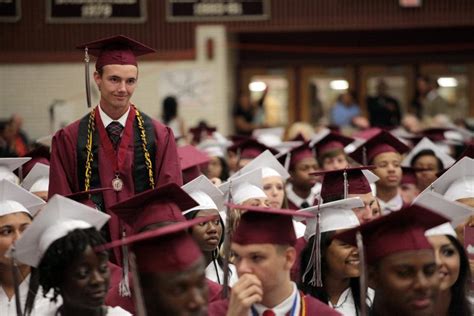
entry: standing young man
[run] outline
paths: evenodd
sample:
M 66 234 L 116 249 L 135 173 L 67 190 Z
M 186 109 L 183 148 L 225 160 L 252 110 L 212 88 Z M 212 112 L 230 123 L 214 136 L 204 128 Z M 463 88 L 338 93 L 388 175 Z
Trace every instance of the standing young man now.
M 136 56 L 154 52 L 151 48 L 124 36 L 115 36 L 79 46 L 87 49 L 89 53 L 97 57 L 94 79 L 100 93 L 100 102 L 91 112 L 81 119 L 58 131 L 53 139 L 51 156 L 49 196 L 56 194 L 64 195 L 100 187 L 111 187 L 115 189 L 94 196 L 93 200 L 99 209 L 110 214 L 109 231 L 111 240 L 119 239 L 122 234 L 122 228 L 116 216 L 109 212 L 109 207 L 138 193 L 162 184 L 174 182 L 181 186 L 181 173 L 172 131 L 157 121 L 152 119 L 140 111 L 130 101 L 138 82 L 138 69 Z M 120 256 L 116 251 L 116 258 Z
M 338 315 L 340 314 L 311 296 L 306 296 L 299 291 L 296 285 L 290 278 L 290 270 L 296 259 L 296 251 L 294 247 L 296 241 L 296 237 L 293 226 L 292 217 L 296 213 L 290 210 L 269 209 L 247 206 L 233 206 L 246 211 L 242 215 L 238 226 L 233 236 L 231 247 L 239 279 L 233 286 L 229 299 L 213 302 L 209 307 L 209 315 L 218 316 L 222 315 L 233 316 L 261 315 L 268 316 L 297 315 Z M 311 214 L 298 212 L 305 217 L 315 217 Z

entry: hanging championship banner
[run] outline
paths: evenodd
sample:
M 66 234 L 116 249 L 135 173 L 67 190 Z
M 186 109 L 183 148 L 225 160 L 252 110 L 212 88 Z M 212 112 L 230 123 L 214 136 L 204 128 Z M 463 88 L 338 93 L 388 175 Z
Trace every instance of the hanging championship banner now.
M 167 21 L 215 21 L 238 20 L 265 20 L 269 18 L 270 14 L 270 0 L 167 0 Z
M 20 20 L 21 16 L 21 7 L 20 0 L 0 0 L 0 22 L 16 22 Z
M 146 21 L 146 0 L 47 0 L 46 9 L 46 21 L 49 23 L 142 23 Z

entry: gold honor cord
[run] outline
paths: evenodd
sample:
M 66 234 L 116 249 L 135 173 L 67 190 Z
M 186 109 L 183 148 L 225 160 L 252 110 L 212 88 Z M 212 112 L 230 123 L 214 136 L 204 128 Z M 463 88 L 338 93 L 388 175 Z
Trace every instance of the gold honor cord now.
M 92 150 L 93 138 L 93 134 L 95 130 L 95 109 L 93 109 L 90 114 L 88 122 L 88 128 L 86 148 L 87 152 L 86 158 L 85 177 L 84 190 L 89 192 L 90 188 L 90 180 L 92 176 L 92 170 L 91 166 L 93 161 L 93 154 Z
M 140 132 L 140 138 L 141 138 L 145 162 L 147 168 L 149 179 L 150 188 L 154 188 L 155 187 L 153 171 L 153 165 L 151 159 L 151 157 L 147 149 L 146 132 L 145 134 L 144 122 L 142 117 L 137 108 L 136 110 L 135 108 L 138 125 Z
M 95 109 L 93 109 L 90 114 L 88 124 L 87 142 L 86 145 L 87 154 L 85 172 L 85 177 L 84 190 L 86 191 L 90 190 L 90 181 L 92 174 L 92 169 L 93 155 L 92 148 L 93 138 L 93 134 L 95 130 Z M 149 152 L 147 148 L 146 134 L 144 126 L 144 122 L 142 117 L 137 108 L 135 111 L 138 123 L 138 127 L 140 132 L 140 136 L 142 144 L 142 148 L 144 153 L 145 163 L 148 171 L 150 188 L 154 188 L 155 186 L 153 171 L 153 166 Z

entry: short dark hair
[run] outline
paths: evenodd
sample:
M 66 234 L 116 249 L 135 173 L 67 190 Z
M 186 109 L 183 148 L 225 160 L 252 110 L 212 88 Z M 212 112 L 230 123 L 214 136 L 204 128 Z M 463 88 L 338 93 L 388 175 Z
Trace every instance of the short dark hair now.
M 410 163 L 411 167 L 414 167 L 414 165 L 419 158 L 423 156 L 432 156 L 436 159 L 438 167 L 438 172 L 443 170 L 445 168 L 442 162 L 439 157 L 437 157 L 434 151 L 430 149 L 425 149 L 423 150 L 422 150 L 418 153 L 412 158 Z
M 39 284 L 42 286 L 45 297 L 48 292 L 53 288 L 53 295 L 52 300 L 56 301 L 57 297 L 60 293 L 60 287 L 63 281 L 65 269 L 79 258 L 80 258 L 88 246 L 94 247 L 105 243 L 105 241 L 98 230 L 93 227 L 86 229 L 76 229 L 70 232 L 65 236 L 55 241 L 49 246 L 42 259 L 38 267 L 39 273 Z

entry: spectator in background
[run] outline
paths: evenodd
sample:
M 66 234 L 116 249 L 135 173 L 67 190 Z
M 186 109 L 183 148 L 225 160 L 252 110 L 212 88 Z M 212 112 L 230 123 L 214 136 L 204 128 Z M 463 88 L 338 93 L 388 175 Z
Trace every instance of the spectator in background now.
M 254 129 L 262 128 L 265 127 L 264 120 L 265 115 L 264 110 L 264 100 L 267 94 L 268 89 L 265 89 L 262 96 L 258 102 L 252 102 L 249 95 L 243 91 L 240 91 L 238 99 L 234 107 L 233 114 L 233 118 L 234 126 L 236 134 L 250 136 Z
M 182 118 L 178 116 L 178 106 L 177 99 L 173 96 L 168 96 L 163 100 L 162 107 L 162 123 L 171 128 L 174 134 L 175 140 L 181 139 L 185 139 L 186 134 L 186 130 L 184 122 Z
M 398 100 L 388 95 L 388 86 L 384 80 L 380 79 L 377 83 L 376 90 L 376 96 L 370 96 L 367 98 L 367 102 L 369 114 L 370 124 L 373 127 L 388 128 L 395 127 L 399 125 L 401 120 L 401 114 L 400 105 Z
M 15 136 L 11 127 L 10 121 L 4 121 L 0 122 L 0 157 L 16 157 L 18 156 L 16 152 L 15 153 L 14 142 L 14 136 Z
M 351 92 L 347 91 L 339 96 L 336 103 L 333 107 L 331 111 L 331 123 L 338 126 L 342 128 L 349 127 L 352 123 L 353 119 L 361 114 L 360 107 L 355 103 L 354 98 Z
M 431 78 L 427 76 L 419 76 L 417 79 L 417 89 L 419 93 L 419 99 L 421 106 L 421 111 L 423 120 L 428 120 L 435 116 L 439 114 L 448 114 L 451 118 L 451 108 L 448 102 L 444 98 L 439 95 L 437 82 Z

